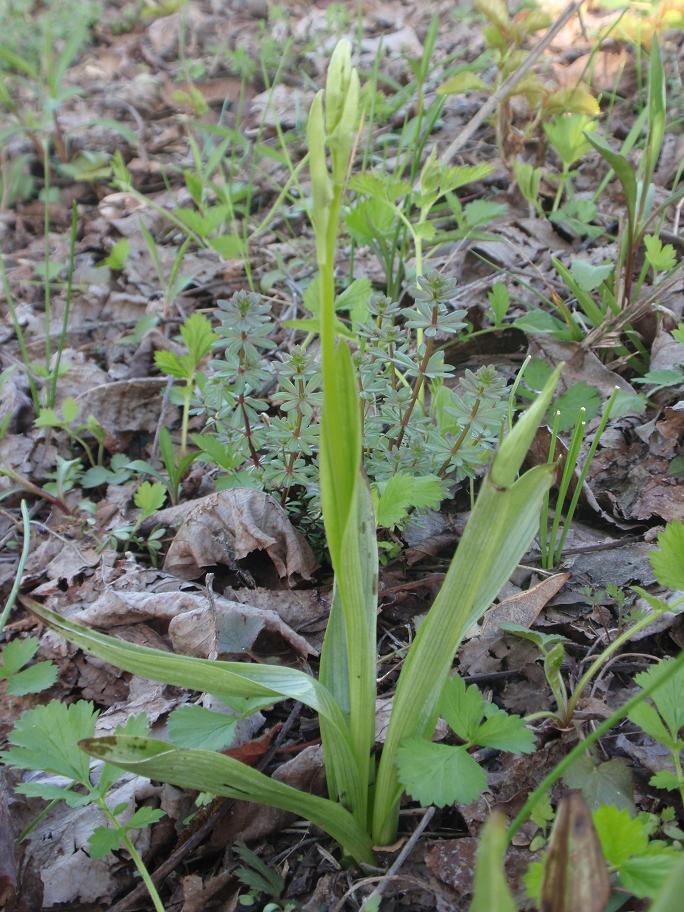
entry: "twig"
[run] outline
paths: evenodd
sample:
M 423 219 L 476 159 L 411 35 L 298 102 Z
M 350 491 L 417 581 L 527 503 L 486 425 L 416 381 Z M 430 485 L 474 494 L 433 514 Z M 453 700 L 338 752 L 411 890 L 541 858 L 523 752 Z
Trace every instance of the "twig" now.
M 514 86 L 527 74 L 560 31 L 574 14 L 580 10 L 584 0 L 577 0 L 569 4 L 539 42 L 529 53 L 523 62 L 501 85 L 487 100 L 447 148 L 440 158 L 440 163 L 444 166 L 448 166 L 456 154 L 472 137 L 484 121 L 494 113 L 498 105 L 509 93 Z
M 381 880 L 376 887 L 364 901 L 364 906 L 373 900 L 381 898 L 390 879 L 395 877 L 414 848 L 419 839 L 430 822 L 435 813 L 436 807 L 429 807 L 425 812 L 419 823 L 395 860 L 388 870 L 386 875 L 386 879 Z

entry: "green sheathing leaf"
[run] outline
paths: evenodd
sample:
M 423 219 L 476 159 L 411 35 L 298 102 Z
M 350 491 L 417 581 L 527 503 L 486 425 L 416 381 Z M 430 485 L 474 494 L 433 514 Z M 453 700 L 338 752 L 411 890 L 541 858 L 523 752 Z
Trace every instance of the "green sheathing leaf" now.
M 319 680 L 327 688 L 346 717 L 349 713 L 349 688 L 347 648 L 343 609 L 338 589 L 334 587 L 329 616 L 320 657 Z M 321 716 L 319 721 L 326 773 L 326 782 L 329 796 L 336 798 L 346 806 L 349 800 L 344 791 L 344 783 L 337 771 L 338 758 L 335 728 Z
M 373 833 L 376 844 L 387 844 L 392 840 L 401 791 L 395 767 L 396 754 L 402 741 L 409 737 L 430 738 L 436 721 L 439 700 L 456 652 L 465 632 L 489 607 L 527 549 L 535 534 L 542 500 L 551 483 L 549 467 L 539 466 L 529 471 L 509 488 L 499 488 L 488 476 L 483 483 L 477 501 L 441 589 L 427 617 L 421 626 L 401 672 L 378 774 Z M 507 470 L 501 469 L 501 474 L 506 478 Z
M 329 834 L 356 860 L 372 864 L 374 860 L 369 838 L 347 811 L 335 802 L 306 793 L 275 780 L 231 757 L 210 751 L 173 748 L 167 743 L 151 739 L 122 736 L 90 739 L 81 742 L 81 747 L 92 756 L 148 778 L 170 783 L 178 787 L 203 791 L 233 799 L 253 801 L 282 809 L 308 819 Z
M 326 378 L 321 425 L 320 477 L 322 509 L 329 549 L 335 575 L 335 597 L 341 608 L 343 623 L 335 623 L 325 638 L 322 660 L 327 680 L 334 680 L 342 690 L 333 694 L 348 710 L 352 747 L 358 771 L 358 783 L 353 796 L 346 788 L 346 798 L 360 822 L 367 819 L 367 789 L 371 779 L 371 752 L 373 744 L 376 683 L 376 622 L 378 561 L 375 523 L 369 486 L 361 471 L 361 422 L 356 382 L 350 352 L 345 343 L 340 343 L 333 351 L 334 367 L 333 378 Z M 329 727 L 323 723 L 326 761 L 336 753 L 335 743 L 331 742 Z M 347 656 L 347 682 L 345 687 L 339 668 L 341 655 Z M 336 764 L 332 771 L 333 787 L 340 794 L 341 785 Z
M 595 133 L 587 133 L 586 138 L 594 148 L 604 159 L 615 173 L 623 188 L 625 195 L 631 225 L 634 229 L 634 220 L 636 215 L 637 187 L 634 171 L 628 159 L 623 155 L 614 151 L 610 147 L 600 135 Z
M 487 820 L 481 833 L 477 852 L 472 901 L 469 912 L 517 912 L 516 906 L 506 881 L 504 869 L 504 859 L 507 845 L 506 822 L 502 814 L 494 812 Z
M 50 627 L 86 651 L 130 673 L 179 687 L 210 693 L 230 703 L 232 697 L 272 697 L 274 702 L 284 699 L 298 700 L 313 709 L 329 722 L 335 732 L 338 775 L 350 802 L 362 802 L 365 798 L 359 783 L 357 766 L 352 751 L 348 725 L 341 711 L 326 688 L 310 676 L 295 669 L 273 665 L 215 661 L 173 654 L 119 640 L 67 620 L 31 599 L 23 598 L 23 603 Z

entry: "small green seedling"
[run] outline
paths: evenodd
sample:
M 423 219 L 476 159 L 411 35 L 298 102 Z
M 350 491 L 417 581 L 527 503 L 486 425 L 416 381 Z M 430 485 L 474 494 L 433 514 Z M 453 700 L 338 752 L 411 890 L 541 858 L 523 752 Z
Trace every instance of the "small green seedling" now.
M 584 114 L 562 114 L 548 122 L 544 123 L 544 130 L 551 145 L 558 155 L 562 164 L 562 171 L 558 181 L 558 186 L 552 209 L 554 213 L 559 207 L 564 192 L 571 192 L 571 168 L 592 148 L 585 136 L 586 131 L 594 129 L 595 123 L 592 117 Z
M 134 829 L 147 827 L 165 815 L 162 810 L 146 807 L 138 808 L 131 817 L 121 817 L 129 811 L 128 802 L 110 808 L 108 794 L 123 771 L 107 763 L 100 769 L 99 778 L 94 779 L 90 760 L 78 745 L 85 739 L 92 738 L 99 713 L 91 703 L 83 701 L 70 705 L 54 700 L 48 704 L 23 712 L 9 736 L 9 748 L 0 753 L 0 757 L 4 763 L 17 769 L 50 773 L 63 778 L 63 784 L 44 783 L 35 780 L 19 784 L 16 789 L 22 795 L 42 798 L 52 804 L 63 800 L 69 807 L 79 808 L 94 804 L 105 818 L 106 825 L 95 828 L 89 839 L 89 853 L 92 858 L 101 858 L 123 845 L 128 852 L 143 880 L 157 912 L 164 912 L 164 908 L 150 875 L 130 836 Z M 147 716 L 143 714 L 133 717 L 115 730 L 121 735 L 144 737 L 148 730 Z
M 82 448 L 91 467 L 101 465 L 105 436 L 105 431 L 94 416 L 90 415 L 86 421 L 79 421 L 80 407 L 77 401 L 72 398 L 66 398 L 61 405 L 61 414 L 53 408 L 43 407 L 34 423 L 37 428 L 51 428 L 60 430 L 67 434 L 76 444 Z M 84 438 L 85 433 L 89 434 L 94 437 L 98 444 L 99 450 L 96 458 L 90 445 Z
M 633 591 L 646 601 L 650 610 L 641 614 L 606 647 L 587 668 L 569 695 L 561 672 L 565 656 L 565 638 L 554 634 L 549 635 L 514 624 L 501 624 L 502 630 L 532 642 L 539 648 L 543 659 L 545 675 L 557 704 L 556 713 L 544 711 L 535 714 L 527 719 L 554 718 L 560 727 L 565 728 L 571 723 L 580 698 L 591 681 L 613 655 L 637 633 L 641 632 L 668 612 L 677 612 L 684 603 L 684 597 L 669 602 L 651 595 L 639 587 L 633 587 Z M 673 522 L 659 535 L 657 548 L 652 551 L 649 557 L 656 578 L 661 585 L 677 592 L 684 591 L 684 523 Z M 662 700 L 675 693 L 684 680 L 681 673 L 673 672 L 668 683 L 662 690 Z M 635 679 L 644 688 L 653 684 L 657 676 L 655 667 L 643 673 L 644 680 Z M 656 715 L 653 708 L 642 702 L 636 712 L 648 722 Z M 678 733 L 671 727 L 667 745 L 671 747 Z M 658 727 L 654 721 L 651 728 L 662 735 L 667 733 L 661 723 Z
M 280 899 L 285 888 L 285 881 L 279 873 L 269 866 L 254 852 L 241 842 L 234 846 L 234 851 L 243 863 L 236 871 L 237 878 L 249 888 L 249 892 L 240 896 L 240 906 L 247 910 L 254 908 L 258 905 L 264 912 L 293 912 L 297 907 L 296 903 Z M 263 905 L 264 897 L 268 897 L 271 901 L 267 902 Z
M 180 335 L 187 349 L 187 354 L 178 355 L 170 351 L 159 351 L 155 353 L 155 364 L 163 373 L 186 382 L 181 389 L 179 398 L 182 405 L 181 457 L 186 456 L 187 448 L 189 413 L 192 397 L 201 364 L 210 352 L 218 337 L 212 328 L 209 320 L 202 314 L 195 312 L 182 325 Z
M 161 482 L 154 482 L 144 481 L 137 489 L 134 495 L 134 503 L 139 508 L 140 512 L 136 520 L 113 530 L 110 534 L 110 539 L 114 545 L 122 542 L 128 545 L 143 548 L 147 551 L 155 567 L 157 558 L 162 546 L 162 539 L 165 532 L 164 528 L 156 527 L 143 539 L 137 533 L 143 522 L 159 510 L 164 504 L 167 494 L 166 486 Z

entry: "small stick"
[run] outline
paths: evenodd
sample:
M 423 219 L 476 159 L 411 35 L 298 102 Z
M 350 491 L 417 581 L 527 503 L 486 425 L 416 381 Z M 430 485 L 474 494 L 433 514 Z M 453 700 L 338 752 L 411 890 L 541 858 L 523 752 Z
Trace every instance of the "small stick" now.
M 374 900 L 381 898 L 390 879 L 395 877 L 410 854 L 434 815 L 436 807 L 429 807 L 423 815 L 419 823 L 403 847 L 401 851 L 383 878 L 371 893 L 364 901 L 364 906 L 370 903 Z
M 469 141 L 480 126 L 487 118 L 493 114 L 499 104 L 516 84 L 527 74 L 563 27 L 580 8 L 584 0 L 577 0 L 569 4 L 539 42 L 529 53 L 523 62 L 501 85 L 498 89 L 481 107 L 447 148 L 440 158 L 440 165 L 448 166 L 458 151 Z

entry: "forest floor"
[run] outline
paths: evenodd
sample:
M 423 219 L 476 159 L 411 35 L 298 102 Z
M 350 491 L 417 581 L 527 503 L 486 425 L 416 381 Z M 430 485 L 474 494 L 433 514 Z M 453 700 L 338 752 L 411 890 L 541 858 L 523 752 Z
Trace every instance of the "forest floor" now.
M 554 716 L 596 656 L 648 611 L 648 596 L 675 601 L 651 560 L 659 533 L 684 521 L 684 316 L 682 207 L 684 30 L 659 31 L 667 105 L 655 161 L 647 161 L 656 118 L 650 20 L 641 19 L 647 43 L 634 42 L 634 15 L 594 4 L 560 28 L 521 85 L 463 140 L 463 130 L 546 31 L 504 26 L 506 68 L 497 63 L 495 26 L 467 4 L 402 2 L 328 3 L 196 0 L 173 4 L 49 0 L 0 4 L 0 232 L 3 268 L 0 324 L 0 597 L 13 606 L 2 631 L 0 738 L 6 749 L 21 713 L 48 705 L 56 734 L 45 739 L 45 765 L 0 768 L 0 891 L 12 911 L 153 909 L 125 847 L 90 840 L 106 822 L 99 802 L 60 801 L 49 789 L 66 783 L 48 757 L 96 730 L 102 736 L 143 719 L 155 738 L 224 751 L 300 789 L 325 792 L 319 727 L 311 709 L 291 702 L 244 713 L 238 724 L 217 697 L 123 672 L 49 630 L 28 608 L 33 603 L 134 644 L 185 655 L 275 663 L 316 672 L 333 588 L 318 500 L 317 427 L 320 403 L 314 241 L 307 215 L 306 116 L 339 37 L 351 38 L 366 113 L 356 147 L 336 265 L 341 319 L 357 350 L 367 405 L 366 467 L 377 500 L 381 559 L 378 620 L 378 742 L 408 646 L 443 581 L 510 407 L 525 408 L 556 365 L 564 363 L 556 399 L 530 450 L 529 464 L 561 458 L 556 485 L 571 454 L 564 505 L 552 494 L 548 522 L 479 626 L 468 629 L 453 669 L 505 712 L 529 718 L 537 749 L 524 754 L 479 747 L 474 755 L 487 774 L 487 790 L 475 800 L 430 811 L 405 798 L 397 845 L 380 850 L 372 870 L 347 864 L 332 839 L 285 811 L 196 793 L 127 773 L 112 785 L 106 801 L 123 818 L 147 808 L 129 835 L 156 882 L 166 910 L 355 910 L 382 883 L 382 909 L 468 909 L 479 830 L 494 807 L 513 818 L 530 792 L 574 744 L 636 691 L 635 674 L 684 648 L 684 622 L 675 608 L 636 633 L 597 671 L 564 725 Z M 589 803 L 649 814 L 649 835 L 681 850 L 682 791 L 657 789 L 649 779 L 671 767 L 672 752 L 623 719 L 552 791 L 553 805 L 571 787 Z M 424 348 L 401 310 L 393 338 L 379 330 L 377 294 L 412 308 L 418 271 L 455 282 L 435 337 L 444 357 L 416 399 L 404 436 L 378 401 L 397 395 L 396 384 L 370 385 L 391 361 L 410 390 Z M 553 810 L 521 828 L 507 856 L 507 877 L 522 909 L 525 872 L 547 842 Z M 653 188 L 646 208 L 631 214 L 625 188 L 584 134 L 594 130 Z M 421 212 L 421 169 L 433 149 L 441 157 L 436 204 Z M 180 330 L 199 312 L 215 356 L 196 358 Z M 641 909 L 649 892 L 630 891 L 623 877 L 611 908 Z M 81 700 L 101 713 L 68 731 L 64 707 Z M 233 294 L 254 291 L 240 336 Z M 560 643 L 555 673 L 543 656 Z M 381 498 L 394 472 L 404 484 Z M 35 783 L 32 796 L 16 792 L 19 782 Z M 575 514 L 563 525 L 575 489 Z

